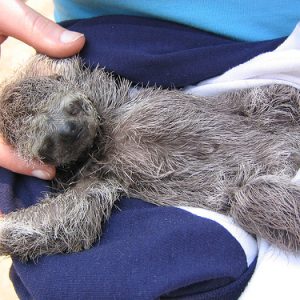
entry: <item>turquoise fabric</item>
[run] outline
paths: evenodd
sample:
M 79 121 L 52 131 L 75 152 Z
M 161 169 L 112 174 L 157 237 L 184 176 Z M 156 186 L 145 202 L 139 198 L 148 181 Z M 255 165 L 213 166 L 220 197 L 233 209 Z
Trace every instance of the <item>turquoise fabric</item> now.
M 253 41 L 257 41 L 273 39 L 289 35 L 297 23 L 300 19 L 300 0 L 261 0 L 257 1 L 241 0 L 54 0 L 55 6 L 55 17 L 58 22 L 65 20 L 86 18 L 104 15 L 128 15 L 153 17 L 172 21 L 240 40 Z

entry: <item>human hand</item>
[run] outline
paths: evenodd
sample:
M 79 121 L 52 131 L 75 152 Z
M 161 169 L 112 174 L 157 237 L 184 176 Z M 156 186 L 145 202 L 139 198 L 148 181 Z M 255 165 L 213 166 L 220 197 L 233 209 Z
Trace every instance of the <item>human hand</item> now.
M 48 180 L 52 179 L 55 175 L 55 168 L 52 166 L 45 165 L 38 162 L 33 162 L 29 164 L 29 163 L 21 159 L 13 149 L 13 148 L 6 143 L 0 135 L 0 166 L 4 168 L 8 169 L 14 172 L 26 175 L 37 177 L 41 179 Z
M 15 37 L 36 49 L 40 53 L 46 54 L 52 57 L 67 57 L 78 53 L 84 45 L 85 41 L 84 35 L 80 33 L 67 30 L 33 10 L 20 0 L 0 0 L 0 44 L 9 36 Z
M 85 41 L 83 34 L 66 30 L 52 21 L 44 17 L 19 0 L 0 0 L 0 44 L 4 42 L 7 37 L 11 36 L 16 38 L 35 48 L 39 52 L 52 57 L 67 57 L 78 53 L 84 45 Z M 48 166 L 35 162 L 29 164 L 21 159 L 5 141 L 0 136 L 0 166 L 15 172 L 32 176 L 48 180 L 52 179 L 55 175 L 55 168 L 52 166 Z

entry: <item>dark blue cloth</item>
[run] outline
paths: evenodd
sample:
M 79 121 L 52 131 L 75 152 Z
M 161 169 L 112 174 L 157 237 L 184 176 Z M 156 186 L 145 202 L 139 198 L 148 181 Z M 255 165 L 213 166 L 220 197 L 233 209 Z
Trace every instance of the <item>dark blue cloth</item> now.
M 15 260 L 10 274 L 20 299 L 157 299 L 164 294 L 166 298 L 189 299 L 237 299 L 251 276 L 255 265 L 255 261 L 248 267 L 246 261 L 245 254 L 239 243 L 220 225 L 210 220 L 194 216 L 187 212 L 174 208 L 157 207 L 136 199 L 123 199 L 119 204 L 120 210 L 115 210 L 105 229 L 102 240 L 91 249 L 80 253 L 42 257 L 37 264 L 31 263 L 23 264 Z M 222 73 L 228 69 L 251 58 L 260 53 L 274 49 L 282 40 L 270 41 L 258 43 L 244 43 L 230 40 L 176 24 L 150 19 L 135 17 L 113 16 L 63 23 L 69 29 L 83 32 L 87 38 L 87 44 L 80 55 L 93 66 L 98 63 L 106 68 L 139 83 L 179 87 L 197 82 Z M 5 212 L 33 204 L 48 188 L 46 183 L 38 179 L 13 174 L 5 170 L 0 170 L 0 209 Z
M 210 220 L 198 217 L 179 209 L 156 207 L 136 199 L 122 199 L 107 225 L 99 244 L 89 250 L 78 253 L 48 257 L 42 257 L 37 264 L 33 263 L 23 264 L 15 260 L 13 276 L 17 281 L 16 289 L 22 295 L 25 286 L 30 299 L 131 299 L 157 299 L 162 295 L 180 288 L 193 284 L 193 289 L 185 291 L 184 295 L 195 292 L 205 292 L 232 284 L 247 272 L 247 265 L 244 252 L 237 241 L 221 226 Z M 203 282 L 203 285 L 195 286 L 197 282 Z
M 236 41 L 181 25 L 160 20 L 139 17 L 117 16 L 106 16 L 98 18 L 75 21 L 68 21 L 62 24 L 72 30 L 83 32 L 88 40 L 81 54 L 92 66 L 98 64 L 109 71 L 113 71 L 137 83 L 153 85 L 160 85 L 164 87 L 182 87 L 190 84 L 194 84 L 206 79 L 219 75 L 231 68 L 250 59 L 263 52 L 274 50 L 284 39 L 279 39 L 262 42 L 244 42 Z

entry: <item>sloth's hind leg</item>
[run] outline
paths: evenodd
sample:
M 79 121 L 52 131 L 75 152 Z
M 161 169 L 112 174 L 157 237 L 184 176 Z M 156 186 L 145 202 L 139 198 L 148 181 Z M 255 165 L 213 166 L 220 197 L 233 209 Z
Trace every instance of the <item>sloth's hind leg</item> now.
M 270 242 L 277 245 L 282 248 L 292 250 L 300 250 L 300 187 L 283 178 L 276 176 L 267 175 L 259 177 L 250 181 L 241 187 L 232 192 L 231 214 L 236 221 L 246 230 L 251 233 L 266 239 Z
M 276 125 L 299 125 L 300 111 L 300 91 L 293 87 L 285 85 L 280 85 L 277 84 L 273 85 L 258 87 L 239 91 L 227 94 L 226 99 L 230 104 L 229 106 L 233 105 L 234 110 L 240 115 L 247 117 L 251 117 L 258 122 L 265 125 L 271 124 Z

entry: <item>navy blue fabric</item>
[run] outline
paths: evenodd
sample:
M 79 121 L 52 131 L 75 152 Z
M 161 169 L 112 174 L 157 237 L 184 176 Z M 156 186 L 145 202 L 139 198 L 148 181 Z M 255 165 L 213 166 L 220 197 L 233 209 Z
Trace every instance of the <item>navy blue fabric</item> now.
M 38 199 L 42 197 L 43 193 L 51 191 L 50 190 L 48 182 L 32 177 L 15 174 L 7 170 L 0 168 L 0 212 L 7 213 L 11 211 L 32 205 L 36 203 Z
M 97 64 L 129 79 L 136 83 L 155 85 L 160 85 L 164 87 L 182 87 L 190 84 L 194 84 L 206 79 L 219 75 L 231 68 L 250 59 L 263 52 L 274 50 L 284 39 L 279 39 L 262 42 L 244 42 L 236 41 L 181 25 L 165 21 L 140 17 L 118 16 L 105 16 L 96 18 L 63 22 L 63 25 L 72 30 L 83 32 L 87 39 L 87 43 L 81 54 L 92 66 Z
M 247 264 L 244 252 L 237 241 L 221 226 L 213 221 L 195 216 L 185 211 L 175 208 L 165 208 L 155 206 L 136 199 L 122 199 L 115 210 L 105 229 L 100 242 L 95 245 L 92 249 L 78 253 L 39 258 L 38 263 L 25 264 L 15 261 L 12 273 L 12 277 L 18 293 L 22 299 L 125 299 L 157 299 L 162 295 L 173 291 L 172 296 L 176 295 L 173 290 L 200 282 L 204 283 L 191 289 L 192 293 L 196 291 L 208 294 L 216 289 L 229 285 L 247 274 Z M 186 288 L 184 296 L 189 295 L 190 291 Z
M 234 238 L 224 229 L 214 222 L 190 214 L 175 208 L 160 208 L 135 199 L 123 199 L 119 204 L 120 210 L 115 210 L 107 225 L 100 244 L 96 244 L 92 249 L 80 253 L 43 257 L 36 263 L 22 264 L 15 260 L 10 274 L 21 299 L 155 299 L 164 294 L 167 298 L 198 299 L 237 299 L 252 274 L 255 262 L 248 268 L 243 250 Z M 236 65 L 260 53 L 274 49 L 282 40 L 253 43 L 244 43 L 230 40 L 176 24 L 144 18 L 117 16 L 73 21 L 63 24 L 68 28 L 86 33 L 87 45 L 81 53 L 82 57 L 93 66 L 97 63 L 137 82 L 156 84 L 170 87 L 191 84 L 219 74 Z M 33 178 L 13 174 L 5 170 L 0 170 L 0 210 L 6 212 L 35 203 L 43 191 L 48 189 L 46 182 Z

